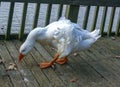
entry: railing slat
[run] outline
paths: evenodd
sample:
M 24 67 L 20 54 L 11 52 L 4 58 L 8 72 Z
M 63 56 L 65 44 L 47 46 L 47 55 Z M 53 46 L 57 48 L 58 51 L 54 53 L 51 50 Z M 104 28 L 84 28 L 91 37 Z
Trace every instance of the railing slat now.
M 120 10 L 119 12 L 118 19 L 116 29 L 116 35 L 118 36 L 120 32 Z
M 116 7 L 112 7 L 110 17 L 108 29 L 108 32 L 107 33 L 109 37 L 111 34 L 113 23 L 115 12 Z
M 105 24 L 106 18 L 108 7 L 104 7 L 103 12 L 101 23 L 100 28 L 100 34 L 103 35 Z
M 49 24 L 50 20 L 51 12 L 52 8 L 52 4 L 48 4 L 46 16 L 45 26 Z
M 97 6 L 96 5 L 95 10 L 93 21 L 91 28 L 91 31 L 95 30 L 95 29 L 97 22 L 98 14 L 99 10 L 99 6 Z
M 6 41 L 8 39 L 10 39 L 10 35 L 12 22 L 13 15 L 14 9 L 14 4 L 16 3 L 12 2 L 10 4 L 9 15 L 7 25 L 7 29 L 5 37 Z
M 39 15 L 40 9 L 40 3 L 37 3 L 36 6 L 35 12 L 33 25 L 33 30 L 36 26 L 37 27 Z
M 19 39 L 22 40 L 23 38 L 25 25 L 26 18 L 27 10 L 28 3 L 26 2 L 25 1 L 23 8 L 22 18 L 21 23 L 20 31 L 19 35 Z
M 90 6 L 88 6 L 87 5 L 86 10 L 83 23 L 83 28 L 86 29 L 88 21 L 89 14 L 90 10 Z
M 90 1 L 86 0 L 0 0 L 0 5 L 2 1 L 3 2 L 8 2 L 10 3 L 10 7 L 8 19 L 7 24 L 7 28 L 6 32 L 4 36 L 5 36 L 5 39 L 9 39 L 11 36 L 11 29 L 13 16 L 14 8 L 15 3 L 18 2 L 24 3 L 23 12 L 21 21 L 21 25 L 19 34 L 19 38 L 20 40 L 24 37 L 24 33 L 26 17 L 27 11 L 28 3 L 36 3 L 36 7 L 34 17 L 33 23 L 32 27 L 34 28 L 37 27 L 39 14 L 40 6 L 41 3 L 45 3 L 48 4 L 47 10 L 46 17 L 45 25 L 48 25 L 50 21 L 52 6 L 54 4 L 59 4 L 59 8 L 57 9 L 58 11 L 57 18 L 61 17 L 63 9 L 63 6 L 66 5 L 67 5 L 66 13 L 65 16 L 73 22 L 77 22 L 79 9 L 80 7 L 80 5 L 85 5 L 87 6 L 86 9 L 83 22 L 83 28 L 86 29 L 88 24 L 88 20 L 90 13 L 92 7 L 90 6 L 96 6 L 93 15 L 94 16 L 92 22 L 91 30 L 94 30 L 96 26 L 98 18 L 99 9 L 100 7 L 98 6 L 105 6 L 103 10 L 103 13 L 101 17 L 102 17 L 100 27 L 100 32 L 103 36 L 103 33 L 105 33 L 109 36 L 113 34 L 112 31 L 113 23 L 115 19 L 117 21 L 116 32 L 115 30 L 114 34 L 119 35 L 120 33 L 120 14 L 119 12 L 118 20 L 114 18 L 115 12 L 117 6 L 120 7 L 120 4 L 118 4 L 120 1 L 120 0 L 110 0 L 110 1 L 106 3 L 106 2 L 107 1 L 103 0 L 104 1 L 98 0 L 98 2 L 93 2 L 96 0 L 88 0 Z M 106 32 L 105 28 L 106 22 L 106 17 L 108 13 L 107 12 L 109 11 L 107 11 L 109 7 L 107 6 L 112 6 L 112 11 L 111 9 L 109 24 L 107 32 Z
M 63 8 L 63 4 L 60 4 L 58 10 L 58 14 L 57 19 L 59 19 L 62 15 Z
M 67 5 L 66 12 L 65 14 L 66 18 L 70 19 L 72 22 L 77 22 L 78 15 L 79 9 L 79 5 Z M 74 12 L 73 13 L 73 11 L 74 11 Z

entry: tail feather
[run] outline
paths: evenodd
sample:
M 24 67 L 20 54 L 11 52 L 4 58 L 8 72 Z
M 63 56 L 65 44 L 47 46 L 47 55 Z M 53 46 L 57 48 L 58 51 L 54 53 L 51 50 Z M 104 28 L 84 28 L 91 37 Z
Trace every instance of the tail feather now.
M 82 50 L 89 48 L 91 45 L 97 41 L 97 39 L 101 37 L 101 35 L 98 35 L 98 36 L 87 39 L 82 41 L 80 44 L 81 47 L 79 48 Z

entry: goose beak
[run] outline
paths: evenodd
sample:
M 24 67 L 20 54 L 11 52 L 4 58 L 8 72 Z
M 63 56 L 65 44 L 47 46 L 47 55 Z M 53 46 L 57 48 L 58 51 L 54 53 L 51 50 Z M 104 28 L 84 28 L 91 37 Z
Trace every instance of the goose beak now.
M 20 53 L 18 58 L 18 62 L 20 62 L 24 57 L 25 56 L 21 53 Z

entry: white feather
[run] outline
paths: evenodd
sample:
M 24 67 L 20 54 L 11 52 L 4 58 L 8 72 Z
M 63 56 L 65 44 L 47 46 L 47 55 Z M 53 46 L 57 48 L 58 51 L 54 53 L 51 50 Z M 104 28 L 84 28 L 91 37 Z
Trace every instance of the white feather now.
M 35 29 L 31 31 L 26 40 L 23 44 L 20 49 L 20 51 L 21 53 L 23 49 L 28 47 L 27 43 L 28 45 L 29 43 L 29 49 L 25 49 L 27 50 L 24 54 L 27 52 L 29 52 L 33 47 L 35 42 L 36 41 L 40 42 L 42 44 L 47 44 L 57 49 L 57 52 L 61 53 L 60 54 L 59 58 L 61 58 L 65 56 L 67 56 L 71 53 L 75 53 L 74 52 L 83 50 L 89 48 L 99 37 L 100 39 L 99 30 L 95 30 L 92 32 L 90 32 L 81 28 L 78 24 L 73 23 L 69 20 L 64 17 L 63 17 L 58 20 L 59 21 L 54 22 L 43 28 L 35 28 Z M 31 47 L 31 49 L 30 48 Z

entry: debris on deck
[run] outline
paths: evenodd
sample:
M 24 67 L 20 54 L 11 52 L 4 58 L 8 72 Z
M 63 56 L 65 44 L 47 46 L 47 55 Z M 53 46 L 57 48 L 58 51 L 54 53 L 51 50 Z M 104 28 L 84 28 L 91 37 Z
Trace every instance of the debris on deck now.
M 120 59 L 120 55 L 116 55 L 118 56 L 115 56 L 115 58 Z
M 5 60 L 4 59 L 0 59 L 0 64 L 4 63 L 3 64 L 5 63 Z
M 13 70 L 17 70 L 17 65 L 13 63 L 9 63 L 9 65 L 7 69 L 6 70 L 6 71 Z

